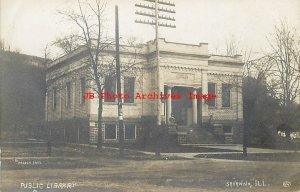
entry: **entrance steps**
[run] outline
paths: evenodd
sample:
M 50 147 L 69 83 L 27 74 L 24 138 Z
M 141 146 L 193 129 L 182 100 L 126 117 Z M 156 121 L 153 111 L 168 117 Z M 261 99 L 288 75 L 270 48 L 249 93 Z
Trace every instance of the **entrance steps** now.
M 189 144 L 221 144 L 225 142 L 222 139 L 218 138 L 212 133 L 207 130 L 203 129 L 204 128 L 185 126 L 178 126 L 177 128 L 178 142 L 182 144 L 184 143 Z

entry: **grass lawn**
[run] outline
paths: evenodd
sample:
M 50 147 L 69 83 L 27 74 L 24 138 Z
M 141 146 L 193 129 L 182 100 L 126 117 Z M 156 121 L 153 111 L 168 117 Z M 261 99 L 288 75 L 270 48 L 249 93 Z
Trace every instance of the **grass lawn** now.
M 117 150 L 107 149 L 100 151 L 90 148 L 64 146 L 53 148 L 51 157 L 42 156 L 38 157 L 2 157 L 1 188 L 2 192 L 29 191 L 34 191 L 34 189 L 24 189 L 26 184 L 27 188 L 38 184 L 41 188 L 35 191 L 80 192 L 98 191 L 103 192 L 170 192 L 231 191 L 249 191 L 271 192 L 300 191 L 300 163 L 295 161 L 253 161 L 249 158 L 248 161 L 216 159 L 186 159 L 173 157 L 169 158 L 162 157 L 158 158 L 152 155 L 147 155 L 140 153 L 126 151 L 125 157 L 120 158 Z M 52 187 L 67 186 L 72 185 L 71 189 L 58 189 Z

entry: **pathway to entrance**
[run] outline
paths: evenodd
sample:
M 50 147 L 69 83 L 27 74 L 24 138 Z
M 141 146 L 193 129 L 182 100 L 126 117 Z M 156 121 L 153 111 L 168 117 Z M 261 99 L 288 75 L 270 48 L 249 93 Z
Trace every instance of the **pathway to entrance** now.
M 236 154 L 242 154 L 243 150 L 243 148 L 241 144 L 227 144 L 229 145 L 223 144 L 212 144 L 214 145 L 206 144 L 192 144 L 194 145 L 189 145 L 194 147 L 197 146 L 198 146 L 202 148 L 207 148 L 225 150 L 236 150 L 236 152 L 231 152 L 233 151 L 227 152 L 207 152 L 187 153 L 162 153 L 162 155 L 171 156 L 176 156 L 186 158 L 196 158 L 195 156 L 200 154 L 203 155 L 220 155 L 225 154 L 223 155 Z M 270 149 L 258 148 L 248 147 L 247 150 L 248 154 L 271 154 L 290 153 L 300 153 L 300 151 L 288 150 Z M 185 144 L 188 145 L 190 144 Z
M 223 144 L 194 144 L 191 146 L 196 146 L 208 148 L 218 149 L 235 150 L 243 152 L 243 146 L 240 144 L 227 144 L 229 145 Z M 260 148 L 248 147 L 247 150 L 250 153 L 287 153 L 296 152 L 292 150 L 288 150 L 270 149 Z M 190 144 L 186 144 L 187 146 Z M 231 151 L 230 153 L 232 153 Z M 237 153 L 239 153 L 238 151 Z

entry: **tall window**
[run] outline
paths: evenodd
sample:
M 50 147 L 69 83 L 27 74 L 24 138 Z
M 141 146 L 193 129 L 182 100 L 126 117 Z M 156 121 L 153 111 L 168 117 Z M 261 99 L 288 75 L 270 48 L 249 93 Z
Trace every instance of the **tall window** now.
M 231 86 L 230 84 L 222 84 L 222 107 L 230 107 L 231 103 L 230 100 L 231 102 L 231 96 L 230 92 Z
M 105 139 L 117 139 L 117 129 L 116 124 L 105 124 Z
M 111 77 L 106 77 L 105 80 L 105 86 L 104 84 L 105 92 L 108 94 L 105 97 L 104 101 L 107 102 L 114 102 L 117 100 L 113 97 L 111 97 L 112 94 L 116 94 L 116 82 L 115 78 Z
M 208 94 L 216 94 L 216 84 L 214 83 L 208 83 Z M 216 105 L 216 100 L 215 99 L 211 99 L 208 103 L 208 106 L 213 107 L 217 106 Z
M 69 107 L 70 107 L 71 103 L 71 82 L 67 82 L 66 85 L 66 106 Z
M 136 139 L 136 128 L 135 124 L 125 124 L 125 139 Z
M 128 94 L 129 98 L 128 99 L 124 99 L 124 103 L 134 103 L 134 96 L 135 82 L 135 78 L 133 77 L 125 77 L 124 80 L 124 94 Z
M 55 110 L 56 110 L 57 102 L 57 88 L 53 88 L 52 97 L 52 109 Z
M 81 88 L 80 93 L 81 97 L 80 98 L 80 103 L 83 104 L 85 103 L 85 99 L 83 99 L 85 93 L 86 87 L 86 81 L 85 77 L 82 77 L 80 80 L 80 90 Z

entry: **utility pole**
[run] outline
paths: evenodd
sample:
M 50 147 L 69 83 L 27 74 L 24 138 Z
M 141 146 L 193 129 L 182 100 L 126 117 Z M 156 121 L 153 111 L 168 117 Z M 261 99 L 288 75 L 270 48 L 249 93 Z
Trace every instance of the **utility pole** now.
M 243 135 L 243 157 L 247 157 L 247 145 L 248 131 L 247 126 L 244 126 Z
M 2 44 L 2 0 L 0 0 L 0 41 Z
M 2 88 L 2 82 L 3 82 L 1 77 L 3 77 L 3 74 L 2 74 L 4 70 L 2 68 L 0 71 L 0 142 L 2 141 L 2 112 L 3 111 L 2 106 L 2 95 L 1 93 L 3 93 Z M 1 6 L 2 0 L 0 0 L 0 52 L 3 51 L 4 51 L 4 47 L 2 39 L 2 4 Z M 1 154 L 1 144 L 0 146 L 0 156 Z M 0 160 L 0 169 L 1 169 L 1 159 Z M 0 185 L 1 183 L 1 175 L 0 176 Z M 0 170 L 0 174 L 1 174 L 1 170 Z M 0 157 L 1 158 L 1 155 Z
M 2 22 L 2 0 L 0 0 L 0 50 L 3 49 L 4 51 L 4 47 L 2 39 L 2 27 L 3 29 Z
M 135 14 L 140 16 L 144 19 L 136 19 L 135 22 L 138 23 L 150 25 L 154 25 L 155 26 L 155 30 L 156 52 L 156 72 L 157 90 L 157 94 L 162 93 L 163 86 L 161 86 L 160 67 L 160 63 L 159 40 L 159 27 L 161 27 L 176 28 L 176 27 L 173 23 L 175 22 L 175 18 L 168 15 L 166 14 L 174 14 L 176 13 L 174 8 L 175 4 L 171 2 L 167 2 L 163 0 L 142 0 L 148 3 L 147 4 L 143 3 L 135 4 L 135 6 L 144 11 L 136 11 Z M 157 103 L 157 113 L 156 111 L 157 119 L 157 131 L 161 125 L 161 117 L 160 113 L 161 109 L 161 102 L 158 98 Z M 156 155 L 160 155 L 160 151 L 156 151 Z M 147 20 L 145 19 L 147 16 Z M 150 17 L 151 20 L 149 20 Z
M 117 83 L 117 94 L 120 95 L 121 95 L 121 80 L 120 63 L 119 38 L 119 24 L 118 7 L 116 4 L 115 9 L 115 32 L 116 50 L 116 73 L 117 79 L 116 77 Z M 119 128 L 119 143 L 120 155 L 122 156 L 124 153 L 124 124 L 123 119 L 122 102 L 122 98 L 120 97 L 118 97 L 118 110 Z

